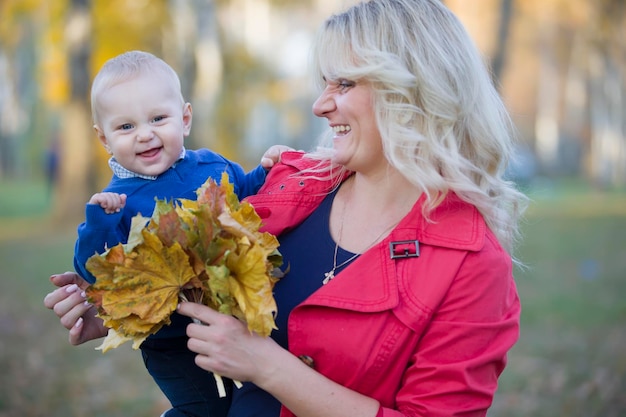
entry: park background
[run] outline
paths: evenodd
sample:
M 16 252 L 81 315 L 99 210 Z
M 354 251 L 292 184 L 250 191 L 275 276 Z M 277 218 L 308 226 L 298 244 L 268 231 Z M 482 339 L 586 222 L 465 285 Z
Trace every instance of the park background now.
M 316 92 L 307 72 L 307 54 L 314 31 L 327 16 L 354 2 L 343 0 L 0 0 L 0 369 L 0 417 L 61 416 L 157 416 L 168 406 L 144 369 L 138 352 L 125 345 L 104 355 L 94 350 L 96 342 L 77 347 L 68 346 L 66 332 L 41 301 L 50 288 L 49 274 L 70 269 L 76 225 L 81 221 L 87 198 L 109 181 L 107 157 L 91 129 L 88 94 L 92 77 L 105 60 L 128 49 L 144 49 L 168 61 L 180 74 L 185 95 L 194 107 L 194 122 L 188 148 L 209 147 L 251 168 L 270 144 L 281 143 L 307 150 L 326 125 L 310 113 Z M 521 337 L 511 354 L 489 417 L 542 416 L 626 416 L 626 227 L 626 2 L 622 0 L 446 0 L 446 4 L 460 17 L 489 63 L 496 83 L 519 130 L 520 145 L 508 174 L 533 198 L 523 228 L 525 239 L 518 254 L 529 267 L 515 271 L 523 306 Z

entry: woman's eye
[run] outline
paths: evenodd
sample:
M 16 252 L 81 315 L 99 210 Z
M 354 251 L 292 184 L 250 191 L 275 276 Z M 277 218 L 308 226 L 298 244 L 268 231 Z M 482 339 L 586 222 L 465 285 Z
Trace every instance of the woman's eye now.
M 350 88 L 354 86 L 355 84 L 353 81 L 343 80 L 341 81 L 340 81 L 338 85 L 341 90 L 345 90 Z

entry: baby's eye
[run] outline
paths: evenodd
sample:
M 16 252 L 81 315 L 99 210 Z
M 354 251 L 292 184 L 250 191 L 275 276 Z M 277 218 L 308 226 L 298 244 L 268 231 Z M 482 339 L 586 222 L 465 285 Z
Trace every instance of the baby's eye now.
M 159 115 L 159 116 L 154 117 L 153 122 L 158 122 L 163 120 L 167 117 L 163 115 Z
M 120 131 L 121 130 L 128 130 L 133 128 L 132 124 L 128 123 L 126 123 L 119 126 Z

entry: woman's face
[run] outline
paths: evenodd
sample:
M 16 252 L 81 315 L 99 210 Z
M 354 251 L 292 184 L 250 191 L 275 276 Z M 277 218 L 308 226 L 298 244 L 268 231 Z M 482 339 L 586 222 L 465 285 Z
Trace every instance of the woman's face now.
M 376 122 L 373 107 L 372 87 L 366 83 L 341 79 L 326 82 L 326 86 L 320 96 L 313 104 L 313 111 L 316 116 L 328 118 L 329 126 L 334 131 L 333 144 L 335 154 L 332 161 L 345 166 L 352 171 L 365 172 L 386 167 L 387 163 L 383 154 L 381 137 Z

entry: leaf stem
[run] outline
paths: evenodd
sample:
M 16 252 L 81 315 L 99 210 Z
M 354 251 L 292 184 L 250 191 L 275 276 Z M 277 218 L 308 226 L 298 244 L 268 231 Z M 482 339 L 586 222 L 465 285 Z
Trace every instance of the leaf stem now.
M 222 377 L 218 374 L 213 372 L 214 378 L 216 382 L 218 393 L 220 398 L 225 398 L 226 394 L 225 386 Z M 238 380 L 232 380 L 236 388 L 242 388 L 242 383 Z M 188 302 L 186 296 L 181 292 L 179 295 L 183 302 Z M 204 325 L 204 323 L 196 318 L 192 318 L 193 322 L 196 324 Z

